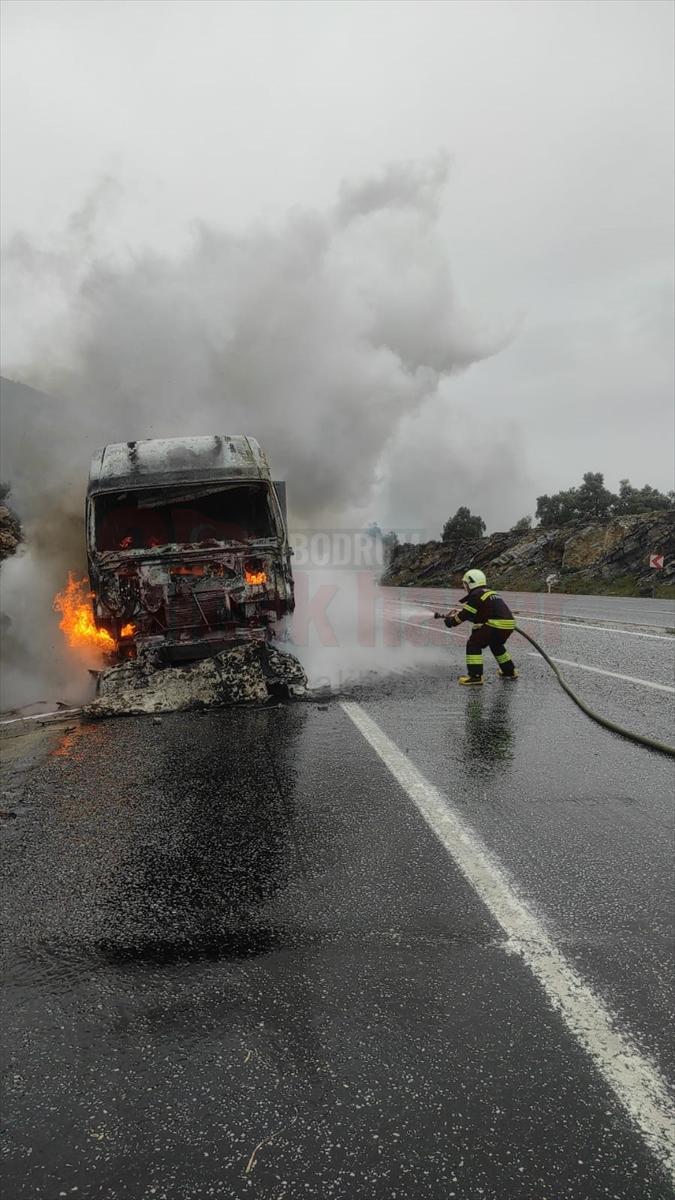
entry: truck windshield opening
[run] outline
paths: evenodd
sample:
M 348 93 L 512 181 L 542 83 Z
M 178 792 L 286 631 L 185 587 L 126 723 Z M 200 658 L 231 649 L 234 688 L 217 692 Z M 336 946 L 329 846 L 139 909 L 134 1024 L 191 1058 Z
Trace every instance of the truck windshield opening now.
M 96 548 L 100 551 L 120 551 L 152 548 L 175 544 L 184 545 L 210 543 L 245 542 L 277 536 L 265 484 L 210 485 L 195 484 L 177 488 L 130 491 L 100 495 L 94 500 L 95 514 Z

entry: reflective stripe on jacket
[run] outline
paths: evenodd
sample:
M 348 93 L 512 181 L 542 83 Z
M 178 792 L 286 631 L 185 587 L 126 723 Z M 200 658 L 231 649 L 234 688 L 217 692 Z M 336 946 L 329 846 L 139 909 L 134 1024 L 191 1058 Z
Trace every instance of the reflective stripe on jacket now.
M 477 627 L 485 625 L 498 630 L 509 631 L 515 629 L 515 620 L 511 611 L 506 603 L 495 591 L 482 588 L 474 588 L 460 602 L 459 609 L 455 615 L 446 617 L 445 623 L 450 627 L 457 625 L 467 620 Z

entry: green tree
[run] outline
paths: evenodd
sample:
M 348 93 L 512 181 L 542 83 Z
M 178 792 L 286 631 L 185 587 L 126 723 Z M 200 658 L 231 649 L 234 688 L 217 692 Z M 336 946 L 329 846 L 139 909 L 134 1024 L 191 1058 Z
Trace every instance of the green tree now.
M 550 496 L 544 495 L 537 498 L 536 518 L 542 527 L 555 527 L 566 524 L 576 519 L 577 514 L 576 497 L 576 489 L 569 489 Z
M 455 540 L 474 540 L 482 537 L 486 528 L 485 522 L 479 515 L 472 515 L 468 507 L 460 506 L 454 516 L 448 519 L 443 527 L 442 538 L 444 542 Z
M 382 543 L 385 562 L 389 562 L 394 558 L 399 545 L 399 539 L 395 531 L 391 530 L 382 536 Z
M 581 519 L 589 519 L 600 520 L 610 515 L 617 501 L 617 497 L 604 487 L 604 477 L 602 473 L 586 472 L 583 477 L 582 485 L 576 492 L 576 500 L 578 512 Z
M 649 485 L 639 489 L 634 488 L 627 479 L 621 481 L 618 495 L 611 493 L 604 485 L 603 473 L 584 473 L 582 484 L 578 487 L 564 490 L 551 496 L 545 495 L 537 498 L 536 517 L 542 527 L 557 527 L 576 521 L 603 520 L 613 516 L 669 509 L 675 507 L 675 493 L 664 494 Z
M 527 515 L 519 519 L 510 530 L 511 533 L 524 534 L 528 532 L 532 527 L 532 520 L 531 516 Z
M 604 487 L 604 477 L 602 473 L 586 472 L 580 487 L 564 490 L 551 496 L 545 495 L 537 498 L 536 516 L 543 527 L 554 527 L 564 525 L 576 520 L 600 520 L 610 515 L 613 511 L 618 499 Z
M 662 511 L 675 507 L 675 492 L 662 493 L 649 485 L 645 485 L 640 489 L 633 487 L 628 479 L 620 480 L 618 503 L 615 511 L 622 515 L 653 511 Z

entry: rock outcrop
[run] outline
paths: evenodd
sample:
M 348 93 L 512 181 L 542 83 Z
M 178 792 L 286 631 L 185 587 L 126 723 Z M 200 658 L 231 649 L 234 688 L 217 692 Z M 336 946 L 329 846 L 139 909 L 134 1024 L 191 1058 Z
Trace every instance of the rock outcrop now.
M 22 539 L 21 527 L 18 517 L 7 505 L 0 503 L 0 562 L 15 553 Z
M 546 577 L 557 574 L 556 590 L 634 595 L 650 594 L 655 577 L 659 595 L 675 595 L 675 513 L 660 511 L 614 518 L 605 522 L 574 524 L 555 529 L 533 529 L 525 534 L 499 533 L 472 541 L 431 542 L 419 545 L 406 543 L 395 548 L 381 581 L 384 586 L 456 586 L 462 573 L 470 566 L 481 567 L 489 576 L 490 582 L 512 590 L 546 590 Z M 664 569 L 657 573 L 649 568 L 649 554 L 664 555 Z

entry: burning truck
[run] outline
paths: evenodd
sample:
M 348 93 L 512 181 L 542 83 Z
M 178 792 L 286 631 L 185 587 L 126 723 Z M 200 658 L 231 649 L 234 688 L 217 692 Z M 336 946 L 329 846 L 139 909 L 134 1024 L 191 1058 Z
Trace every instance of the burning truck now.
M 295 608 L 284 484 L 273 481 L 266 455 L 251 436 L 213 436 L 147 440 L 107 445 L 93 458 L 86 499 L 87 553 L 95 626 L 108 643 L 110 668 L 99 675 L 97 699 L 88 707 L 92 715 L 197 707 L 234 700 L 264 700 L 282 690 L 299 693 L 307 683 L 299 662 L 272 646 L 277 623 Z

